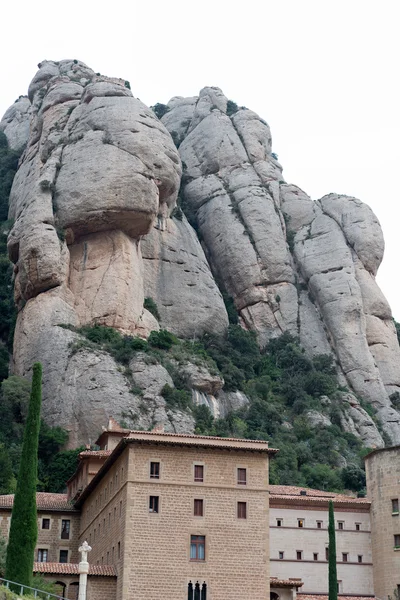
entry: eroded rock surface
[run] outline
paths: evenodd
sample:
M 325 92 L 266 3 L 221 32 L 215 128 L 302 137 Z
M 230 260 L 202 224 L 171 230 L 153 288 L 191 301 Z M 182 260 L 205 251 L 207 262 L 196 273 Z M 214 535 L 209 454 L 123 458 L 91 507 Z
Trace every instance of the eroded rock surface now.
M 232 105 L 218 88 L 204 88 L 196 99 L 172 98 L 162 121 L 178 142 L 183 168 L 181 193 L 186 211 L 200 232 L 207 257 L 220 283 L 234 300 L 243 326 L 256 331 L 261 345 L 285 331 L 297 335 L 309 355 L 330 354 L 336 359 L 339 381 L 375 407 L 387 433 L 394 442 L 400 443 L 400 414 L 392 407 L 389 395 L 400 390 L 400 351 L 389 306 L 375 282 L 375 276 L 383 255 L 384 244 L 380 224 L 370 208 L 355 198 L 331 194 L 315 202 L 296 186 L 287 184 L 283 179 L 281 166 L 272 152 L 271 134 L 267 123 L 250 110 Z M 358 409 L 355 428 L 362 427 Z M 373 423 L 375 441 L 382 439 Z
M 355 396 L 373 404 L 387 434 L 394 443 L 400 443 L 400 416 L 389 397 L 400 390 L 400 353 L 390 308 L 374 279 L 385 249 L 380 225 L 370 208 L 355 198 L 330 194 L 314 202 L 297 186 L 284 182 L 281 165 L 273 152 L 270 126 L 253 111 L 233 105 L 218 88 L 204 88 L 197 97 L 174 97 L 161 120 L 132 94 L 126 81 L 98 75 L 80 61 L 43 62 L 29 87 L 28 98 L 22 96 L 7 112 L 0 125 L 13 148 L 26 146 L 11 192 L 9 217 L 15 221 L 8 240 L 9 256 L 15 265 L 15 298 L 19 311 L 15 336 L 14 369 L 19 375 L 29 375 L 32 363 L 40 359 L 44 369 L 44 402 L 48 422 L 65 426 L 71 433 L 71 444 L 94 439 L 110 414 L 118 418 L 126 414 L 131 426 L 148 427 L 162 422 L 171 431 L 193 431 L 192 415 L 168 409 L 161 394 L 162 387 L 173 382 L 162 365 L 149 363 L 139 354 L 126 371 L 108 355 L 93 348 L 74 332 L 62 327 L 101 323 L 126 333 L 146 337 L 152 329 L 166 328 L 181 337 L 196 339 L 205 333 L 223 334 L 229 323 L 220 291 L 232 296 L 243 327 L 257 332 L 260 347 L 287 330 L 298 337 L 308 355 L 329 354 L 334 358 L 340 383 L 352 392 L 341 397 L 341 426 L 361 438 L 366 446 L 383 445 L 382 436 Z M 224 392 L 222 379 L 197 365 L 179 365 L 190 384 L 195 404 L 207 404 L 215 416 L 223 416 L 249 402 L 242 392 Z M 145 298 L 152 298 L 158 308 L 159 320 L 144 307 Z M 325 415 L 309 415 L 315 426 L 328 425 Z

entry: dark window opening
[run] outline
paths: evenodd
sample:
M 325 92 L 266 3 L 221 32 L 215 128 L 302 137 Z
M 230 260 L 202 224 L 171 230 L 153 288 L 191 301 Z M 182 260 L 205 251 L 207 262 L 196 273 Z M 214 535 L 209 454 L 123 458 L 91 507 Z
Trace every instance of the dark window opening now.
M 325 557 L 328 562 L 329 559 L 329 550 L 328 546 L 325 550 Z
M 38 549 L 37 556 L 37 562 L 47 562 L 48 560 L 48 550 L 46 549 Z
M 198 560 L 205 561 L 205 536 L 191 535 L 190 556 L 190 560 Z
M 358 555 L 358 563 L 362 563 L 363 561 L 363 557 L 362 555 Z
M 198 581 L 194 584 L 190 581 L 188 585 L 188 597 L 187 595 L 188 600 L 207 600 L 207 585 L 204 581 L 201 585 Z
M 43 518 L 42 521 L 42 529 L 50 530 L 50 519 L 48 518 Z
M 397 547 L 395 548 L 400 547 L 400 534 L 395 534 L 394 537 L 394 546 Z
M 238 468 L 237 471 L 237 483 L 240 485 L 246 485 L 247 483 L 247 476 L 246 469 L 244 468 Z
M 279 551 L 279 559 L 282 560 L 284 559 L 284 553 L 283 551 Z
M 149 501 L 149 512 L 154 513 L 158 513 L 159 511 L 159 496 L 150 496 Z
M 70 537 L 70 520 L 62 520 L 61 535 L 61 539 L 69 539 Z
M 160 477 L 160 463 L 158 462 L 151 462 L 150 465 L 150 478 L 157 479 L 161 478 Z
M 201 499 L 195 499 L 194 502 L 194 516 L 203 516 L 203 500 Z
M 202 465 L 195 465 L 194 468 L 194 481 L 197 482 L 203 482 L 204 480 L 204 466 Z
M 297 560 L 302 560 L 302 551 L 296 551 L 296 556 Z
M 317 521 L 317 528 L 321 529 L 322 527 L 322 521 Z
M 342 553 L 342 561 L 344 562 L 348 562 L 348 553 Z
M 355 526 L 356 530 L 359 531 L 360 531 L 360 523 L 356 523 Z
M 392 504 L 392 513 L 399 513 L 399 500 L 397 499 L 393 499 L 391 500 Z
M 68 563 L 68 550 L 60 550 L 59 557 L 59 562 L 62 563 Z
M 304 519 L 298 519 L 298 526 L 299 528 L 303 528 L 305 523 Z
M 241 519 L 246 519 L 247 517 L 247 503 L 245 502 L 238 502 L 237 505 L 237 517 Z
M 313 553 L 313 559 L 314 561 L 318 561 L 318 553 Z
M 338 524 L 338 528 L 339 530 L 343 530 L 344 528 L 344 522 L 339 521 Z
M 277 527 L 282 527 L 283 521 L 282 519 L 278 519 L 276 520 L 277 524 Z

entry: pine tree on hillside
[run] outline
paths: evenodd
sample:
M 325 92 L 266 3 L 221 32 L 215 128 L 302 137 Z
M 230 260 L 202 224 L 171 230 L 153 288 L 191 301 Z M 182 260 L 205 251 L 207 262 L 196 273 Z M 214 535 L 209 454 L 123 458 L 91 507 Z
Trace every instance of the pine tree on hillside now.
M 335 528 L 334 511 L 333 502 L 329 500 L 329 524 L 328 528 L 329 542 L 328 557 L 329 555 L 329 593 L 328 600 L 337 600 L 338 596 L 337 572 L 336 555 L 336 547 Z
M 33 572 L 34 552 L 37 539 L 37 518 L 36 495 L 38 464 L 38 445 L 40 425 L 42 370 L 41 363 L 34 363 L 33 371 L 32 387 L 27 419 L 24 434 L 21 459 L 12 514 L 6 564 L 6 579 L 31 587 Z

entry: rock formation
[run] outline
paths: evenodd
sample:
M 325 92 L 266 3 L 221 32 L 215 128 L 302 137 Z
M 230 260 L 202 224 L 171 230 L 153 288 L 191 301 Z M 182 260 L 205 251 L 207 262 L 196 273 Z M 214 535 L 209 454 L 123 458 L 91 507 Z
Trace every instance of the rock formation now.
M 393 441 L 400 442 L 400 415 L 391 405 L 389 396 L 400 389 L 400 350 L 390 309 L 374 279 L 383 256 L 384 242 L 379 222 L 368 206 L 356 199 L 331 194 L 314 203 L 299 187 L 284 182 L 281 166 L 272 151 L 270 130 L 266 122 L 244 107 L 240 109 L 226 98 L 218 88 L 204 88 L 197 98 L 173 98 L 161 120 L 178 143 L 183 169 L 181 194 L 186 207 L 200 233 L 206 254 L 219 282 L 233 298 L 243 326 L 256 331 L 261 345 L 285 331 L 298 335 L 308 354 L 333 353 L 342 381 L 360 397 L 371 402 L 378 412 L 387 433 Z
M 76 354 L 73 349 L 81 337 L 64 326 L 103 324 L 143 338 L 161 325 L 143 305 L 146 296 L 157 303 L 162 327 L 183 338 L 195 339 L 205 333 L 224 333 L 229 323 L 220 291 L 232 296 L 243 327 L 256 331 L 260 346 L 286 331 L 298 336 L 308 355 L 332 354 L 342 385 L 349 388 L 342 400 L 347 409 L 341 427 L 361 437 L 366 445 L 382 445 L 382 439 L 371 417 L 361 408 L 357 396 L 373 404 L 391 441 L 400 444 L 400 416 L 391 403 L 390 395 L 400 390 L 400 351 L 389 307 L 374 279 L 383 255 L 383 235 L 374 213 L 358 199 L 331 194 L 315 202 L 297 187 L 286 183 L 272 145 L 269 125 L 252 111 L 228 101 L 219 88 L 204 88 L 197 97 L 171 99 L 161 120 L 132 94 L 126 81 L 97 75 L 80 61 L 43 62 L 29 87 L 29 100 L 23 96 L 7 112 L 0 125 L 14 148 L 27 138 L 26 118 L 30 117 L 29 136 L 11 192 L 9 217 L 15 221 L 9 236 L 9 255 L 15 266 L 15 299 L 19 310 L 14 343 L 14 372 L 28 376 L 34 360 L 41 360 L 44 370 L 44 403 L 49 424 L 63 424 L 71 433 L 70 445 L 94 438 L 109 415 L 127 415 L 133 425 L 146 427 L 163 420 L 171 430 L 191 430 L 194 420 L 181 412 L 168 410 L 159 391 L 171 381 L 163 366 L 148 364 L 140 355 L 128 366 L 142 394 L 132 393 L 129 378 L 109 355 L 89 347 Z M 182 368 L 191 382 L 195 402 L 207 404 L 217 417 L 248 402 L 242 392 L 224 392 L 221 379 L 191 363 Z M 312 422 L 323 422 L 315 413 Z

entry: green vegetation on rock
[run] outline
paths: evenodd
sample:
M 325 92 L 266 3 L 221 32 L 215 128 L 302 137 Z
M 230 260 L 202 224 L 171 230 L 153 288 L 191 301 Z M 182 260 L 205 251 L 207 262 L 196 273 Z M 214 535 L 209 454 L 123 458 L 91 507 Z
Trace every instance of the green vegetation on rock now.
M 332 356 L 318 355 L 311 359 L 306 356 L 297 339 L 286 333 L 270 342 L 264 350 L 259 349 L 255 334 L 232 324 L 225 336 L 205 335 L 197 341 L 180 340 L 166 330 L 151 333 L 147 342 L 138 338 L 123 335 L 112 329 L 100 326 L 82 328 L 76 331 L 84 335 L 87 340 L 76 344 L 91 342 L 93 347 L 107 351 L 122 364 L 127 365 L 137 351 L 145 352 L 150 360 L 161 363 L 171 375 L 175 387 L 165 386 L 162 392 L 168 406 L 189 411 L 195 417 L 197 433 L 220 436 L 228 436 L 269 440 L 271 446 L 279 448 L 279 453 L 271 465 L 271 482 L 277 484 L 308 486 L 323 489 L 361 491 L 365 485 L 362 457 L 365 450 L 356 436 L 341 429 L 341 416 L 342 406 Z M 210 372 L 224 377 L 224 391 L 242 391 L 250 400 L 249 404 L 221 419 L 214 419 L 206 406 L 192 406 L 190 388 L 179 367 L 189 362 L 205 366 Z M 365 405 L 373 416 L 374 411 L 370 405 Z

